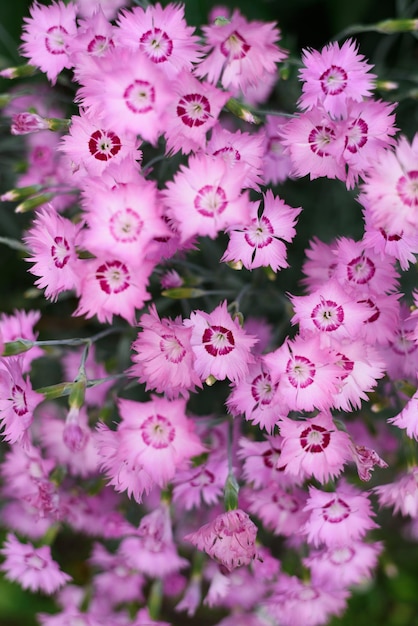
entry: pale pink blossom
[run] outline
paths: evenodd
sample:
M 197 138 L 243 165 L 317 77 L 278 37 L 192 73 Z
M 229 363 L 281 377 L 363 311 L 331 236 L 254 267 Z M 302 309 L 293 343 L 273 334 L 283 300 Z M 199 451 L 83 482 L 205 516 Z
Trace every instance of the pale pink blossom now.
M 60 587 L 70 580 L 70 576 L 60 570 L 58 564 L 52 559 L 50 547 L 44 546 L 37 548 L 30 544 L 24 544 L 18 541 L 14 535 L 9 532 L 3 547 L 0 551 L 5 557 L 5 561 L 0 567 L 2 571 L 6 572 L 6 577 L 10 580 L 18 582 L 24 589 L 28 589 L 32 591 L 41 591 L 47 594 L 52 594 Z
M 309 517 L 302 530 L 306 536 L 308 543 L 318 547 L 321 543 L 332 548 L 337 546 L 346 545 L 363 538 L 367 531 L 378 527 L 372 519 L 374 514 L 367 494 L 346 483 L 341 483 L 334 492 L 325 492 L 313 487 L 309 487 L 309 496 L 304 510 L 308 513 Z
M 377 565 L 379 555 L 384 547 L 381 542 L 369 543 L 354 541 L 347 545 L 330 548 L 325 548 L 311 552 L 309 556 L 303 559 L 304 565 L 310 568 L 312 579 L 316 585 L 321 585 L 328 589 L 334 588 L 339 589 L 344 589 L 350 586 L 362 584 L 371 578 L 373 571 Z
M 192 330 L 184 326 L 180 317 L 173 320 L 169 318 L 160 319 L 154 304 L 149 311 L 141 316 L 139 323 L 141 329 L 132 346 L 134 353 L 132 357 L 134 364 L 129 370 L 129 374 L 138 378 L 142 382 L 146 384 L 147 389 L 154 389 L 160 393 L 164 392 L 169 397 L 188 396 L 189 391 L 201 386 L 200 378 L 194 370 L 194 355 L 191 345 Z

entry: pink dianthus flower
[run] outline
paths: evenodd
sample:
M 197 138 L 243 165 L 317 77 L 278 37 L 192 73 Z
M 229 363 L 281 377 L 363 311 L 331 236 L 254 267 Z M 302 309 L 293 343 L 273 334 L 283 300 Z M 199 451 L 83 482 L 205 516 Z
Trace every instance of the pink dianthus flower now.
M 21 51 L 23 55 L 28 58 L 30 63 L 41 69 L 54 85 L 58 75 L 64 68 L 70 68 L 74 65 L 68 54 L 68 41 L 75 37 L 77 32 L 76 19 L 76 6 L 72 3 L 66 4 L 60 1 L 53 3 L 49 6 L 41 5 L 36 2 L 31 6 L 29 18 L 24 18 L 24 22 Z
M 18 541 L 14 535 L 9 533 L 7 536 L 4 546 L 0 552 L 7 558 L 0 568 L 5 572 L 8 579 L 18 582 L 24 589 L 28 589 L 32 591 L 41 591 L 47 594 L 52 594 L 64 584 L 72 578 L 60 570 L 58 564 L 52 559 L 50 547 L 46 546 L 36 548 L 30 544 L 24 544 Z
M 192 328 L 191 344 L 195 357 L 194 369 L 203 381 L 211 375 L 220 380 L 227 378 L 235 382 L 243 378 L 248 372 L 248 366 L 254 359 L 250 350 L 257 341 L 256 337 L 247 334 L 239 325 L 238 320 L 233 320 L 227 310 L 227 303 L 225 301 L 209 314 L 199 310 L 193 311 L 189 319 L 184 320 L 185 327 Z
M 77 255 L 76 248 L 81 242 L 81 231 L 84 223 L 75 224 L 68 219 L 58 214 L 51 206 L 37 211 L 36 217 L 32 226 L 26 234 L 24 240 L 29 249 L 31 256 L 26 259 L 34 264 L 29 271 L 36 276 L 40 276 L 34 283 L 40 288 L 45 288 L 45 298 L 56 300 L 59 294 L 63 291 L 77 288 L 82 264 Z
M 288 53 L 277 45 L 280 36 L 280 32 L 275 23 L 249 22 L 241 15 L 240 11 L 236 9 L 229 20 L 203 27 L 203 31 L 207 42 L 204 47 L 207 57 L 197 66 L 196 75 L 200 77 L 207 76 L 209 81 L 215 84 L 220 80 L 224 88 L 244 88 L 250 85 L 256 85 L 265 73 L 272 74 L 276 72 L 276 63 L 282 61 Z
M 340 47 L 337 42 L 332 43 L 323 48 L 320 52 L 310 49 L 304 51 L 302 59 L 305 67 L 300 70 L 300 78 L 304 83 L 302 89 L 302 95 L 298 103 L 302 109 L 310 110 L 318 105 L 322 105 L 332 118 L 345 117 L 347 99 L 350 98 L 358 102 L 362 101 L 364 97 L 370 96 L 375 75 L 368 72 L 373 67 L 366 62 L 363 55 L 358 54 L 358 48 L 354 40 L 349 39 Z
M 367 531 L 378 526 L 372 519 L 374 514 L 367 494 L 348 484 L 344 483 L 339 485 L 333 493 L 320 491 L 314 487 L 309 487 L 309 496 L 304 510 L 309 513 L 309 518 L 304 526 L 303 531 L 307 537 L 307 542 L 317 547 L 321 544 L 331 547 L 346 545 L 363 538 Z

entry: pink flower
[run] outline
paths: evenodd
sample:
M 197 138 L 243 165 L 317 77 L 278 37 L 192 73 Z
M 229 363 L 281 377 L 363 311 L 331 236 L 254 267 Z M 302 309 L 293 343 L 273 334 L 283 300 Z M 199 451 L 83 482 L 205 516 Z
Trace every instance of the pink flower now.
M 178 555 L 177 549 L 173 539 L 172 524 L 169 508 L 166 504 L 163 504 L 142 518 L 135 536 L 129 537 L 122 541 L 119 551 L 128 566 L 153 578 L 163 578 L 188 566 L 188 561 Z
M 262 214 L 259 216 L 261 204 L 251 203 L 252 220 L 249 224 L 240 228 L 232 227 L 228 229 L 230 241 L 221 261 L 242 261 L 244 267 L 251 270 L 258 267 L 270 267 L 275 272 L 282 268 L 288 267 L 286 246 L 284 242 L 290 243 L 296 234 L 295 226 L 297 217 L 302 209 L 295 209 L 289 206 L 278 197 L 274 196 L 270 189 L 263 196 L 264 205 Z
M 367 531 L 378 526 L 372 519 L 374 513 L 367 495 L 356 488 L 345 483 L 338 486 L 334 493 L 320 491 L 314 487 L 309 487 L 309 497 L 304 510 L 309 513 L 309 518 L 302 531 L 306 534 L 308 543 L 318 546 L 322 543 L 329 547 L 348 545 L 352 542 L 363 538 Z
M 168 182 L 163 193 L 166 204 L 168 208 L 167 212 L 168 216 L 174 219 L 183 242 L 196 235 L 203 236 L 207 235 L 213 239 L 223 230 L 230 226 L 238 224 L 247 224 L 250 220 L 250 204 L 247 192 L 241 193 L 246 169 L 237 166 L 232 170 L 220 156 L 215 157 L 204 155 L 190 157 L 188 167 L 180 166 L 179 170 L 172 181 Z
M 104 185 L 102 179 L 89 179 L 85 186 L 83 204 L 85 211 L 85 218 L 88 228 L 83 233 L 83 246 L 97 256 L 110 254 L 115 257 L 132 265 L 141 264 L 147 253 L 147 249 L 154 239 L 158 237 L 166 237 L 170 233 L 160 214 L 156 184 L 136 174 L 132 181 L 125 183 L 109 185 Z
M 333 394 L 337 392 L 340 372 L 337 363 L 337 355 L 321 345 L 320 337 L 316 334 L 305 338 L 298 336 L 292 340 L 286 340 L 284 344 L 274 352 L 267 354 L 263 357 L 274 382 L 278 382 L 278 392 L 288 409 L 298 411 L 303 410 L 310 411 L 316 408 L 320 410 L 332 407 Z
M 302 527 L 307 518 L 303 508 L 306 501 L 306 493 L 301 489 L 294 486 L 285 488 L 282 484 L 276 484 L 272 482 L 264 485 L 262 489 L 257 490 L 253 489 L 245 489 L 245 496 L 248 502 L 248 507 L 249 511 L 260 519 L 267 529 L 271 530 L 274 535 L 279 535 L 287 537 L 292 537 L 300 533 Z
M 351 442 L 347 433 L 336 428 L 330 413 L 321 413 L 310 419 L 299 421 L 283 418 L 279 422 L 280 433 L 283 438 L 280 461 L 285 467 L 284 472 L 293 475 L 299 482 L 312 476 L 322 483 L 336 477 L 341 473 L 346 462 L 351 460 Z
M 22 37 L 23 43 L 21 47 L 22 54 L 29 59 L 29 63 L 38 67 L 46 74 L 50 81 L 54 84 L 59 73 L 65 68 L 71 68 L 73 64 L 68 55 L 67 49 L 69 40 L 76 36 L 77 31 L 76 20 L 76 6 L 71 3 L 67 5 L 61 2 L 54 2 L 49 6 L 40 5 L 36 2 L 31 6 L 29 18 L 24 18 L 24 24 Z
M 291 296 L 291 300 L 295 313 L 291 320 L 292 324 L 299 323 L 300 333 L 319 333 L 322 345 L 332 345 L 333 340 L 349 339 L 353 340 L 359 335 L 364 323 L 370 315 L 370 310 L 365 305 L 355 301 L 354 296 L 345 291 L 336 280 L 330 280 L 307 296 Z
M 202 28 L 207 42 L 203 50 L 208 53 L 206 58 L 197 66 L 196 74 L 200 77 L 207 76 L 211 83 L 215 84 L 221 79 L 222 87 L 244 88 L 249 85 L 256 85 L 265 73 L 271 74 L 276 72 L 276 64 L 286 57 L 287 53 L 276 44 L 280 37 L 280 32 L 275 23 L 249 22 L 239 13 L 236 9 L 228 22 L 216 23 Z
M 332 588 L 344 589 L 355 584 L 361 584 L 370 579 L 372 575 L 372 571 L 376 568 L 379 555 L 383 547 L 380 542 L 371 543 L 357 542 L 351 542 L 346 546 L 340 546 L 332 548 L 325 548 L 312 552 L 309 557 L 303 559 L 304 565 L 310 568 L 312 579 L 316 585 Z
M 324 109 L 318 107 L 289 120 L 282 128 L 282 144 L 286 147 L 292 163 L 291 175 L 301 177 L 309 174 L 311 180 L 321 177 L 334 178 L 346 181 L 346 169 L 344 160 L 342 156 L 346 140 L 343 125 L 332 119 Z
M 32 341 L 36 341 L 38 333 L 34 331 L 34 327 L 40 319 L 42 313 L 33 310 L 27 311 L 14 309 L 12 316 L 4 313 L 0 315 L 0 337 L 3 342 L 12 342 L 20 338 Z M 22 371 L 25 373 L 29 371 L 31 363 L 34 359 L 38 358 L 44 354 L 42 349 L 38 346 L 34 346 L 22 355 Z
M 40 288 L 45 288 L 45 298 L 56 300 L 59 294 L 63 291 L 77 288 L 81 270 L 81 262 L 77 255 L 76 246 L 80 244 L 83 223 L 75 224 L 68 219 L 61 216 L 51 207 L 38 210 L 32 226 L 26 234 L 24 240 L 29 249 L 31 256 L 26 259 L 34 264 L 29 271 L 36 276 L 40 276 L 34 283 Z
M 166 110 L 165 134 L 167 142 L 167 152 L 177 153 L 180 149 L 183 154 L 187 154 L 192 151 L 196 152 L 200 149 L 204 149 L 206 144 L 206 136 L 209 130 L 217 123 L 221 110 L 228 98 L 228 94 L 207 83 L 202 83 L 186 70 L 182 70 L 171 84 L 173 99 L 171 104 Z
M 108 20 L 114 19 L 116 15 L 119 8 L 125 6 L 127 0 L 76 0 L 76 4 L 79 10 L 79 15 L 85 17 L 89 17 L 96 13 L 99 6 Z
M 92 555 L 89 560 L 92 565 L 101 570 L 99 573 L 95 573 L 93 580 L 93 584 L 97 594 L 103 597 L 114 606 L 123 602 L 144 601 L 142 590 L 145 582 L 143 575 L 133 570 L 126 560 L 120 549 L 115 554 L 109 553 L 102 544 L 96 543 L 93 547 Z
M 36 132 L 40 130 L 45 130 L 49 128 L 48 121 L 43 118 L 35 113 L 27 112 L 21 112 L 13 115 L 12 119 L 11 132 L 12 135 L 23 135 Z
M 209 457 L 208 461 L 196 467 L 190 469 L 179 471 L 173 481 L 174 486 L 173 491 L 173 502 L 183 509 L 188 510 L 199 507 L 204 503 L 209 506 L 213 506 L 220 500 L 223 495 L 228 473 L 228 465 L 226 457 L 218 451 L 214 451 Z
M 117 40 L 127 47 L 133 50 L 141 50 L 149 59 L 166 73 L 168 77 L 174 78 L 183 68 L 190 73 L 192 66 L 200 57 L 198 45 L 198 38 L 194 33 L 194 28 L 187 25 L 184 16 L 184 6 L 170 3 L 164 8 L 158 3 L 154 6 L 148 6 L 144 9 L 140 7 L 135 7 L 130 10 L 124 10 L 119 14 L 117 24 Z
M 395 514 L 399 512 L 404 516 L 409 516 L 413 518 L 418 518 L 418 467 L 414 466 L 409 469 L 408 472 L 403 473 L 395 480 L 391 483 L 377 486 L 373 490 L 378 496 L 380 506 L 393 507 Z
M 372 167 L 368 170 L 365 182 L 362 186 L 362 193 L 366 199 L 368 208 L 371 213 L 375 227 L 382 228 L 387 231 L 397 233 L 401 231 L 403 236 L 416 236 L 418 221 L 418 193 L 417 189 L 418 171 L 417 167 L 418 151 L 418 134 L 416 134 L 411 144 L 405 137 L 401 136 L 394 150 L 386 150 L 378 155 Z
M 328 45 L 319 52 L 311 49 L 304 50 L 302 59 L 305 66 L 300 72 L 300 78 L 304 83 L 302 89 L 302 95 L 298 103 L 302 109 L 310 110 L 321 104 L 329 114 L 334 118 L 346 116 L 346 105 L 348 97 L 360 103 L 366 97 L 371 95 L 375 76 L 368 71 L 373 67 L 364 61 L 364 56 L 358 54 L 358 48 L 355 42 L 351 39 L 344 42 L 341 48 L 337 42 Z
M 11 444 L 18 442 L 24 443 L 28 443 L 28 430 L 32 423 L 34 410 L 39 403 L 43 401 L 43 396 L 37 393 L 33 390 L 29 379 L 23 379 L 22 362 L 22 357 L 7 357 L 0 359 L 0 420 L 4 439 Z
M 206 146 L 206 152 L 216 157 L 221 157 L 232 169 L 237 168 L 238 172 L 242 167 L 245 171 L 245 176 L 241 186 L 244 188 L 258 189 L 258 184 L 261 183 L 261 173 L 263 166 L 263 135 L 246 133 L 239 130 L 232 132 L 224 128 L 218 123 L 212 129 L 211 137 Z
M 281 626 L 325 626 L 333 615 L 337 616 L 341 615 L 345 608 L 349 591 L 340 589 L 326 589 L 323 584 L 318 585 L 313 582 L 303 582 L 295 577 L 282 575 L 277 586 L 277 591 L 270 596 L 267 605 L 267 612 L 276 619 Z
M 126 48 L 111 48 L 105 56 L 86 59 L 75 71 L 76 78 L 82 85 L 77 97 L 90 115 L 101 120 L 101 127 L 112 130 L 116 133 L 130 133 L 141 136 L 143 140 L 155 144 L 158 138 L 164 131 L 164 112 L 172 97 L 169 91 L 167 79 L 160 69 L 142 52 L 134 52 Z
M 412 397 L 408 401 L 402 411 L 392 418 L 387 421 L 399 428 L 406 430 L 407 436 L 418 441 L 418 391 L 416 391 Z
M 194 424 L 185 415 L 186 400 L 171 400 L 155 397 L 151 401 L 142 403 L 123 399 L 119 400 L 119 408 L 122 420 L 118 425 L 117 431 L 110 431 L 103 423 L 98 426 L 98 447 L 102 466 L 108 475 L 110 483 L 119 491 L 127 490 L 129 496 L 133 495 L 136 500 L 140 502 L 144 492 L 148 493 L 154 485 L 165 486 L 175 475 L 177 470 L 185 466 L 192 457 L 201 454 L 205 449 L 194 431 Z
M 141 309 L 150 296 L 146 289 L 149 277 L 154 265 L 146 261 L 140 264 L 132 264 L 111 256 L 101 257 L 95 259 L 83 261 L 83 265 L 81 269 L 82 275 L 79 287 L 80 298 L 79 303 L 74 315 L 85 315 L 90 318 L 97 314 L 98 321 L 111 323 L 114 315 L 119 315 L 133 325 L 135 320 L 135 309 Z
M 370 293 L 376 294 L 385 293 L 389 293 L 397 290 L 398 284 L 398 273 L 391 258 L 382 258 L 374 253 L 372 250 L 366 248 L 363 241 L 355 241 L 349 238 L 341 237 L 338 241 L 335 249 L 336 263 L 334 276 L 346 290 L 350 290 L 359 299 L 363 294 L 363 297 Z
M 3 547 L 0 552 L 5 556 L 5 561 L 0 567 L 2 571 L 6 572 L 6 577 L 10 580 L 18 582 L 24 589 L 28 589 L 34 592 L 41 591 L 47 594 L 52 594 L 69 580 L 71 580 L 70 576 L 60 570 L 58 564 L 52 559 L 50 547 L 46 546 L 36 548 L 30 544 L 24 544 L 19 542 L 14 535 L 9 533 Z
M 243 414 L 246 420 L 251 421 L 254 425 L 258 425 L 271 433 L 281 416 L 277 400 L 277 390 L 278 384 L 273 382 L 267 367 L 259 360 L 250 366 L 249 371 L 247 376 L 241 380 L 233 384 L 231 393 L 226 402 L 229 411 L 235 416 Z
M 239 324 L 237 320 L 233 321 L 227 310 L 227 303 L 225 301 L 209 314 L 199 310 L 192 312 L 190 319 L 184 320 L 185 326 L 192 329 L 191 343 L 195 358 L 194 369 L 203 381 L 212 375 L 219 380 L 229 379 L 235 382 L 243 378 L 248 372 L 248 365 L 254 361 L 249 349 L 258 341 L 255 337 L 246 334 Z
M 114 40 L 115 27 L 109 23 L 105 15 L 103 8 L 96 1 L 96 11 L 83 20 L 79 20 L 79 25 L 77 37 L 69 42 L 68 47 L 68 54 L 73 59 L 75 64 L 85 56 L 102 56 L 106 54 L 108 50 L 114 46 Z
M 418 252 L 418 234 L 414 231 L 405 233 L 400 225 L 396 226 L 393 224 L 389 227 L 384 228 L 382 222 L 378 226 L 379 220 L 372 214 L 369 201 L 364 193 L 359 195 L 358 200 L 364 207 L 363 215 L 365 232 L 363 238 L 364 243 L 367 247 L 372 249 L 383 257 L 390 256 L 398 260 L 402 270 L 407 270 L 410 265 L 415 263 Z
M 395 105 L 373 100 L 366 100 L 361 102 L 349 101 L 347 105 L 347 117 L 345 121 L 345 135 L 346 139 L 345 148 L 342 156 L 347 164 L 347 188 L 352 188 L 358 181 L 359 176 L 366 177 L 368 169 L 373 167 L 377 160 L 379 152 L 395 143 L 393 136 L 398 130 L 395 125 L 395 116 L 393 112 Z
M 190 343 L 192 330 L 184 326 L 180 317 L 173 320 L 166 318 L 160 319 L 154 305 L 150 307 L 150 313 L 142 315 L 139 324 L 142 329 L 132 346 L 135 353 L 132 358 L 134 364 L 129 371 L 130 375 L 138 377 L 141 382 L 145 383 L 147 389 L 154 389 L 160 393 L 165 393 L 169 398 L 181 395 L 187 398 L 189 390 L 194 390 L 196 386 L 201 387 L 201 381 L 194 369 L 194 354 Z
M 74 172 L 81 171 L 82 175 L 100 176 L 106 170 L 110 164 L 119 163 L 125 159 L 133 163 L 141 159 L 142 154 L 138 148 L 139 143 L 135 135 L 131 133 L 117 133 L 110 127 L 105 129 L 98 119 L 80 110 L 80 116 L 72 116 L 69 133 L 63 137 L 59 149 L 67 155 L 71 161 Z
M 283 116 L 271 115 L 267 115 L 266 118 L 264 142 L 263 175 L 265 184 L 271 184 L 276 185 L 285 181 L 291 175 L 292 163 L 289 155 L 283 143 L 283 138 L 282 129 L 289 120 Z
M 257 554 L 255 543 L 257 528 L 244 511 L 237 509 L 217 516 L 213 521 L 203 526 L 196 532 L 186 535 L 185 539 L 190 542 L 200 550 L 204 551 L 212 558 L 222 565 L 230 572 L 236 568 L 244 565 L 248 565 L 256 558 Z

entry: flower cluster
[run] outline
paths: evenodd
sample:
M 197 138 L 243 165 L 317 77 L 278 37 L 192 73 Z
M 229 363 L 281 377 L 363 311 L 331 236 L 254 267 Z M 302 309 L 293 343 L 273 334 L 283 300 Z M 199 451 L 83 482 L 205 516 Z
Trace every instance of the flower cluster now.
M 13 91 L 4 113 L 11 119 L 11 135 L 22 135 L 28 167 L 17 175 L 17 187 L 1 196 L 2 201 L 21 201 L 16 212 L 35 211 L 17 247 L 53 311 L 71 311 L 81 337 L 69 337 L 61 319 L 62 339 L 49 339 L 49 317 L 33 310 L 0 315 L 0 427 L 5 450 L 0 464 L 2 519 L 7 535 L 1 551 L 5 576 L 31 591 L 55 595 L 59 613 L 38 615 L 41 626 L 170 626 L 163 618 L 174 611 L 199 619 L 202 604 L 226 616 L 216 626 L 320 626 L 344 612 L 352 588 L 371 579 L 384 545 L 368 534 L 379 526 L 370 496 L 412 520 L 409 532 L 418 538 L 418 467 L 412 462 L 393 479 L 369 489 L 353 486 L 352 476 L 368 482 L 374 470 L 397 470 L 397 434 L 417 440 L 418 292 L 402 294 L 402 274 L 418 255 L 418 138 L 396 137 L 395 105 L 373 97 L 377 77 L 353 39 L 302 52 L 301 92 L 295 113 L 257 111 L 268 100 L 287 57 L 276 22 L 250 21 L 238 11 L 218 6 L 200 32 L 188 24 L 183 4 L 128 6 L 123 0 L 59 0 L 47 5 L 35 1 L 23 23 L 21 52 L 29 66 L 3 71 L 3 78 L 20 71 L 44 73 L 49 84 L 32 95 Z M 306 218 L 302 208 L 288 205 L 282 181 L 307 176 L 342 180 L 343 191 L 356 187 L 365 222 L 360 239 L 340 234 L 326 243 L 313 236 L 305 252 L 300 287 L 284 290 L 280 272 L 292 265 L 299 219 Z M 62 560 L 60 550 L 49 546 L 65 524 L 66 531 L 84 535 L 89 553 L 81 570 L 78 553 Z M 294 571 L 285 573 L 275 548 L 277 540 L 294 551 Z M 37 384 L 48 369 L 63 373 L 64 382 Z M 365 426 L 382 408 L 392 410 L 390 419 Z M 56 97 L 56 83 L 62 83 L 61 103 Z M 67 97 L 71 118 L 64 118 Z

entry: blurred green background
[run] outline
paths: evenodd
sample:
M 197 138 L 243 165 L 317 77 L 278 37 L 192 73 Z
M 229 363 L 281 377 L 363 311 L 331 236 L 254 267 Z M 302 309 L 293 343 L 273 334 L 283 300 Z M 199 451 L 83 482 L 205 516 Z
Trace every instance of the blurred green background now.
M 239 9 L 249 19 L 277 21 L 282 31 L 282 46 L 290 50 L 294 64 L 289 64 L 289 78 L 281 80 L 268 106 L 292 113 L 298 96 L 297 65 L 302 47 L 320 48 L 355 24 L 370 25 L 386 19 L 418 17 L 418 2 L 410 0 L 254 0 L 215 2 L 208 0 L 186 0 L 187 21 L 196 26 L 206 23 L 208 13 L 214 6 L 222 4 Z M 366 588 L 354 594 L 344 617 L 329 622 L 334 626 L 418 626 L 418 546 L 403 539 L 403 521 L 386 513 L 381 517 L 386 529 L 384 536 L 390 547 L 375 581 Z M 313 235 L 327 241 L 338 235 L 362 237 L 361 209 L 356 200 L 356 191 L 348 192 L 340 181 L 317 180 L 311 183 L 305 179 L 284 184 L 277 191 L 291 206 L 303 206 L 304 210 L 299 221 L 297 237 L 289 252 L 290 269 L 279 276 L 282 290 L 297 291 L 304 249 Z M 378 96 L 399 102 L 397 114 L 398 126 L 411 139 L 418 128 L 418 56 L 417 33 L 386 35 L 367 31 L 356 36 L 362 53 L 374 64 L 380 80 L 396 81 L 400 87 L 394 92 L 380 92 Z M 47 610 L 50 605 L 47 599 L 22 592 L 17 585 L 0 580 L 0 626 L 31 626 L 36 623 L 33 616 L 37 610 Z M 14 308 L 29 307 L 22 294 L 34 283 L 26 271 L 26 265 L 15 251 L 0 245 L 0 264 L 8 270 L 1 273 L 0 292 L 2 300 L 1 311 L 11 312 Z M 17 52 L 23 16 L 27 15 L 31 3 L 26 0 L 0 0 L 0 68 L 21 63 Z M 14 173 L 11 163 L 9 128 L 4 120 L 0 128 L 0 193 L 12 186 Z M 18 239 L 29 218 L 14 214 L 12 205 L 2 203 L 0 207 L 0 235 Z M 405 283 L 410 288 L 416 284 L 416 268 L 409 270 Z M 198 623 L 182 616 L 173 621 L 174 626 Z M 11 85 L 3 79 L 0 83 L 0 92 L 6 91 Z M 383 532 L 376 532 L 376 538 L 383 538 Z

